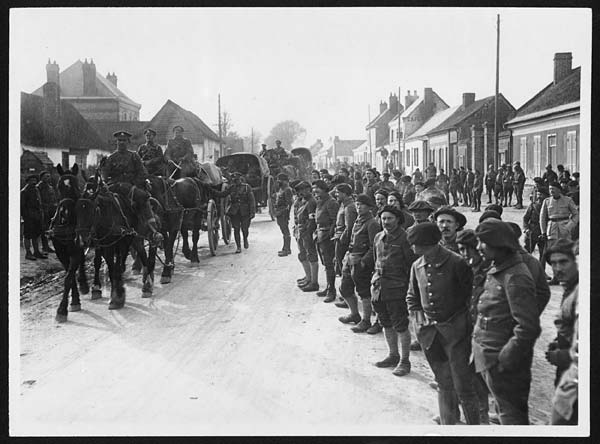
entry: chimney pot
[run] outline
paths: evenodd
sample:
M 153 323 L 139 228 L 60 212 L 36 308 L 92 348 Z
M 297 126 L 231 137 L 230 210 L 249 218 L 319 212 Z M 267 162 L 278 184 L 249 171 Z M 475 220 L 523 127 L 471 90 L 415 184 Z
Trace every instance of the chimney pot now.
M 555 53 L 554 60 L 554 84 L 556 84 L 562 80 L 570 74 L 572 70 L 572 52 L 567 52 L 565 53 Z
M 462 98 L 462 104 L 464 108 L 465 108 L 471 105 L 475 100 L 475 93 L 463 93 Z

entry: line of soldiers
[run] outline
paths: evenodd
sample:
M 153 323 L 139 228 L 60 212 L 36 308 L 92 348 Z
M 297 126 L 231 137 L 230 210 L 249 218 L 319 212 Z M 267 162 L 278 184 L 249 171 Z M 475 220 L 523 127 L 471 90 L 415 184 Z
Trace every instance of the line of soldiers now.
M 540 316 L 551 296 L 543 265 L 520 245 L 521 229 L 518 225 L 501 221 L 502 205 L 492 204 L 485 209 L 475 230 L 464 228 L 467 221 L 464 215 L 451 206 L 440 204 L 439 195 L 434 194 L 427 200 L 415 200 L 406 208 L 399 190 L 388 191 L 384 180 L 377 182 L 375 170 L 366 170 L 363 193 L 356 195 L 344 172 L 327 183 L 327 172 L 313 171 L 312 182 L 293 181 L 294 233 L 304 274 L 296 283 L 303 292 L 314 292 L 350 312 L 338 319 L 345 324 L 355 324 L 351 329 L 354 333 L 377 332 L 376 323 L 382 328 L 389 352 L 376 366 L 391 369 L 395 376 L 405 376 L 411 372 L 410 352 L 421 348 L 435 376 L 440 411 L 436 421 L 442 424 L 457 424 L 460 417 L 460 405 L 466 424 L 490 423 L 488 395 L 493 399 L 496 413 L 491 420 L 501 424 L 528 424 L 528 401 L 534 345 L 540 333 Z M 551 423 L 577 423 L 577 393 L 571 389 L 576 380 L 576 315 L 578 273 L 574 245 L 560 228 L 543 227 L 545 232 L 558 234 L 542 256 L 552 267 L 555 279 L 565 287 L 558 335 L 546 354 L 547 361 L 557 366 L 557 395 Z M 577 212 L 555 192 L 544 204 L 551 224 L 563 224 L 568 220 L 556 215 L 556 207 L 569 208 L 568 224 L 576 223 Z M 321 292 L 318 280 L 319 258 L 325 270 L 327 286 Z M 335 283 L 337 275 L 340 279 L 338 298 Z M 370 322 L 374 311 L 375 323 Z
M 39 176 L 36 174 L 31 174 L 27 176 L 25 185 L 20 192 L 20 212 L 23 223 L 23 241 L 27 260 L 48 259 L 48 253 L 55 252 L 49 245 L 45 233 L 49 226 L 50 222 L 56 211 L 57 205 L 57 198 L 50 173 L 44 170 Z M 40 251 L 39 242 L 41 238 L 42 251 Z

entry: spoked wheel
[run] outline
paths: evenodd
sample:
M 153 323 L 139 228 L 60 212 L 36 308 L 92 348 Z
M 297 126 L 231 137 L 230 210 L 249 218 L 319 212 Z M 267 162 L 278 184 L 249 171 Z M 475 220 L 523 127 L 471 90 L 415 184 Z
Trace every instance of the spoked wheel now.
M 228 245 L 230 241 L 231 237 L 232 226 L 231 221 L 229 217 L 226 213 L 226 207 L 227 207 L 226 203 L 230 196 L 227 197 L 220 200 L 220 223 L 222 238 L 225 244 Z
M 219 233 L 218 223 L 218 219 L 217 207 L 215 202 L 212 198 L 208 203 L 207 210 L 207 230 L 209 245 L 210 252 L 212 256 L 215 256 L 218 245 Z
M 275 185 L 274 180 L 272 176 L 268 176 L 267 187 L 267 204 L 269 213 L 272 221 L 274 221 L 276 217 L 275 218 L 274 204 L 273 199 L 274 201 Z

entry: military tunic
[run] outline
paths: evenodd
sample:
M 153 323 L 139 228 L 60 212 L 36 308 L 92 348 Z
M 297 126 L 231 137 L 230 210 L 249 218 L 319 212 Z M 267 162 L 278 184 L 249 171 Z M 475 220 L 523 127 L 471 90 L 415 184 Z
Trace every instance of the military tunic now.
M 353 226 L 358 216 L 354 201 L 351 197 L 347 197 L 340 205 L 338 210 L 334 235 L 335 245 L 335 256 L 336 274 L 341 275 L 343 260 L 348 247 Z
M 285 188 L 281 188 L 277 191 L 275 199 L 274 210 L 276 217 L 277 223 L 284 238 L 284 250 L 287 245 L 290 238 L 289 223 L 289 219 L 290 209 L 293 203 L 293 194 L 290 187 L 286 186 Z
M 558 199 L 551 197 L 545 199 L 540 210 L 540 228 L 542 233 L 546 234 L 548 241 L 548 248 L 553 243 L 550 241 L 555 241 L 561 238 L 568 239 L 572 239 L 571 232 L 572 228 L 578 223 L 579 219 L 578 210 L 574 202 L 570 197 L 561 195 Z
M 127 150 L 117 150 L 108 157 L 101 168 L 101 172 L 103 180 L 110 184 L 121 182 L 129 183 L 138 186 L 142 187 L 148 174 L 146 169 L 141 159 L 137 153 Z
M 299 261 L 302 262 L 307 261 L 313 263 L 318 260 L 315 242 L 313 238 L 313 234 L 316 229 L 316 220 L 310 217 L 311 214 L 315 214 L 317 203 L 312 195 L 306 200 L 301 198 L 297 199 L 300 201 L 298 211 L 298 236 L 297 243 L 299 251 L 298 256 Z
M 146 143 L 139 146 L 137 152 L 145 166 L 149 174 L 157 176 L 165 176 L 165 160 L 161 146 L 153 143 Z
M 23 219 L 23 237 L 27 239 L 33 239 L 41 235 L 43 231 L 43 217 L 41 200 L 39 191 L 36 185 L 28 184 L 20 191 L 20 208 L 21 216 Z
M 58 202 L 57 201 L 56 191 L 52 185 L 41 180 L 36 186 L 39 192 L 44 224 L 44 228 L 47 228 L 50 221 L 54 216 L 56 212 Z
M 339 204 L 329 194 L 325 194 L 317 203 L 315 215 L 316 225 L 317 223 L 316 232 L 317 246 L 320 253 L 322 263 L 330 273 L 335 273 L 334 269 L 335 247 L 334 243 L 332 239 L 335 231 L 335 225 L 339 208 Z

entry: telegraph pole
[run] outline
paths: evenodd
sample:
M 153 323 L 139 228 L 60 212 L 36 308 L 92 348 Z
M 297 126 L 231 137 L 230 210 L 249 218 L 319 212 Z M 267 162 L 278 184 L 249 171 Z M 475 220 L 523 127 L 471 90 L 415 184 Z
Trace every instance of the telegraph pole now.
M 496 57 L 496 80 L 495 89 L 494 112 L 494 169 L 497 170 L 499 161 L 499 150 L 498 143 L 499 139 L 498 134 L 498 107 L 499 85 L 499 59 L 500 37 L 500 16 L 501 15 L 497 14 L 497 34 Z
M 220 92 L 218 95 L 218 119 L 219 139 L 219 157 L 223 157 L 223 151 L 222 134 L 222 130 L 221 111 L 221 107 Z
M 371 130 L 369 127 L 368 131 L 369 151 L 369 162 L 371 165 L 372 167 L 372 147 L 371 134 Z M 368 105 L 368 120 L 369 124 L 371 122 L 370 111 L 370 105 Z
M 253 126 L 251 129 L 251 147 L 250 152 L 253 153 L 254 153 L 254 135 Z

